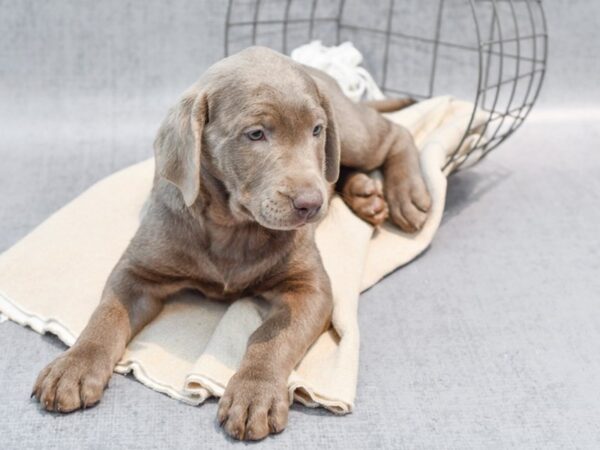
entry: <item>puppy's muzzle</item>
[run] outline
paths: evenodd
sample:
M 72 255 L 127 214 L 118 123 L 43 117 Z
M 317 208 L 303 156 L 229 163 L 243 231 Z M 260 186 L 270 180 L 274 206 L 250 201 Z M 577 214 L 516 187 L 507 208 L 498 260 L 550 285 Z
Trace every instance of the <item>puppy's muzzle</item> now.
M 310 189 L 301 191 L 292 198 L 292 202 L 296 215 L 301 219 L 308 221 L 318 214 L 323 204 L 323 194 L 317 189 Z

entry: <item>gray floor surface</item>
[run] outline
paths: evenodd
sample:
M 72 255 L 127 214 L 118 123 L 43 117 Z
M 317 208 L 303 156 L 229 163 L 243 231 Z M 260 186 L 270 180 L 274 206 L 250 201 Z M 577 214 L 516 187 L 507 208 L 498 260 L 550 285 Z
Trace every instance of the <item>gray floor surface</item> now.
M 261 448 L 441 448 L 580 448 L 600 448 L 600 93 L 594 56 L 600 49 L 595 23 L 600 19 L 598 2 L 546 1 L 550 25 L 554 33 L 551 68 L 540 103 L 522 129 L 479 166 L 451 177 L 444 223 L 429 250 L 416 261 L 389 276 L 362 296 L 360 303 L 361 355 L 356 411 L 339 418 L 323 411 L 293 406 L 288 430 L 257 445 Z M 189 43 L 180 29 L 167 32 L 158 26 L 166 19 L 192 26 L 191 15 L 223 17 L 221 2 L 173 3 L 168 18 L 146 11 L 144 25 L 134 21 L 124 37 L 138 39 L 148 22 L 184 50 L 170 54 L 161 39 L 151 38 L 143 50 L 150 56 L 169 60 L 169 67 L 143 67 L 144 79 L 134 80 L 132 74 L 146 59 L 124 63 L 132 56 L 99 48 L 96 62 L 88 61 L 84 43 L 103 39 L 115 49 L 114 29 L 124 25 L 110 15 L 115 4 L 60 4 L 0 1 L 0 26 L 7 31 L 0 55 L 1 94 L 0 115 L 0 250 L 6 249 L 52 213 L 92 184 L 115 170 L 150 156 L 153 134 L 166 108 L 181 90 L 220 54 L 221 22 L 205 20 L 198 29 L 205 43 Z M 0 323 L 0 448 L 218 448 L 236 445 L 224 436 L 215 422 L 216 402 L 189 407 L 148 389 L 128 377 L 114 376 L 99 407 L 62 416 L 42 412 L 28 397 L 36 372 L 65 348 L 55 339 L 7 322 Z M 103 30 L 87 28 L 79 22 L 92 19 L 108 24 Z M 153 89 L 155 102 L 140 99 L 146 89 Z M 191 65 L 183 61 L 202 54 L 204 59 Z M 38 63 L 52 66 L 42 76 Z M 104 91 L 94 93 L 94 88 L 108 85 Z M 174 82 L 164 81 L 175 71 Z

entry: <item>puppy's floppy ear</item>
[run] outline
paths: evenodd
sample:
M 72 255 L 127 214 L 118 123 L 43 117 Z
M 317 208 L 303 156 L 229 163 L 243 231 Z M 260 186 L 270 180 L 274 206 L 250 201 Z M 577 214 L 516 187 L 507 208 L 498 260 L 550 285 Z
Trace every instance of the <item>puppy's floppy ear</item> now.
M 337 131 L 337 125 L 335 116 L 329 100 L 326 96 L 321 94 L 321 104 L 326 113 L 327 119 L 325 153 L 325 178 L 329 183 L 333 183 L 338 180 L 340 171 L 340 140 Z
M 200 191 L 200 162 L 203 128 L 208 119 L 208 105 L 206 93 L 193 90 L 184 95 L 177 104 L 169 112 L 162 124 L 154 143 L 155 157 L 157 174 L 177 186 L 181 192 L 186 205 L 191 206 L 195 201 Z

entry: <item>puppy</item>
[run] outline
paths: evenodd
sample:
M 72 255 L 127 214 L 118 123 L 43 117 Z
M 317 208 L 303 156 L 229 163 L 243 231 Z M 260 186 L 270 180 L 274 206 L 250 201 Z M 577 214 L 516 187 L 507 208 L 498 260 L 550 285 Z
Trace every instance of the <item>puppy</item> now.
M 409 132 L 385 119 L 371 106 L 354 104 L 345 97 L 333 79 L 318 70 L 305 67 L 270 49 L 253 47 L 225 59 L 211 67 L 182 97 L 166 116 L 155 141 L 156 170 L 153 188 L 140 227 L 108 279 L 99 305 L 75 344 L 40 372 L 32 393 L 48 411 L 68 412 L 97 403 L 128 342 L 160 312 L 166 299 L 184 289 L 195 289 L 208 298 L 228 300 L 250 295 L 264 297 L 272 306 L 269 316 L 250 338 L 238 372 L 231 379 L 219 403 L 218 419 L 227 433 L 237 439 L 257 440 L 285 429 L 289 406 L 287 377 L 317 337 L 329 327 L 332 310 L 332 290 L 313 237 L 317 223 L 326 213 L 333 183 L 338 180 L 341 164 L 349 171 L 341 188 L 348 204 L 373 223 L 380 223 L 388 212 L 393 222 L 408 232 L 421 228 L 431 201 L 420 174 L 417 152 Z M 358 170 L 369 171 L 378 168 L 384 170 L 384 185 L 379 185 Z M 389 109 L 389 101 L 379 105 Z

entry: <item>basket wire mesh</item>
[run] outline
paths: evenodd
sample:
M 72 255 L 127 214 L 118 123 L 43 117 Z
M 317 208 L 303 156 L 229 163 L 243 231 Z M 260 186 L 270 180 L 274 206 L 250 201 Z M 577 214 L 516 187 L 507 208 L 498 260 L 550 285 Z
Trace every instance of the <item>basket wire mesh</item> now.
M 546 70 L 548 43 L 546 21 L 540 0 L 372 0 L 367 2 L 356 0 L 229 0 L 225 30 L 225 56 L 251 45 L 264 45 L 288 54 L 293 48 L 317 39 L 328 45 L 337 45 L 349 39 L 363 54 L 365 66 L 373 75 L 383 92 L 392 96 L 409 96 L 420 99 L 449 94 L 473 101 L 474 109 L 462 140 L 446 164 L 458 167 L 465 159 L 457 154 L 468 135 L 477 111 L 485 111 L 488 120 L 481 126 L 481 136 L 471 148 L 470 153 L 477 151 L 483 157 L 505 140 L 523 123 L 538 98 Z

